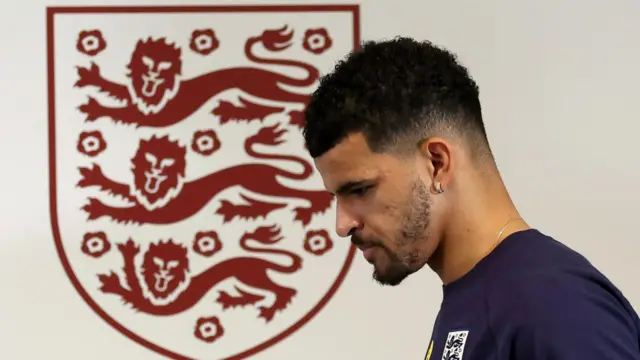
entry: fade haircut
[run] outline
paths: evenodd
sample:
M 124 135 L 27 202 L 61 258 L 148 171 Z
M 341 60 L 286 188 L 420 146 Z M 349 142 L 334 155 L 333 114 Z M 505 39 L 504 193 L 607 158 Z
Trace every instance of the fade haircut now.
M 455 55 L 426 41 L 419 42 L 407 37 L 398 37 L 388 41 L 364 43 L 359 50 L 353 52 L 337 63 L 333 71 L 321 78 L 319 87 L 313 93 L 305 112 L 305 124 L 303 133 L 308 151 L 313 158 L 320 157 L 352 133 L 362 133 L 373 152 L 397 152 L 416 151 L 419 142 L 427 137 L 448 135 L 460 137 L 474 155 L 491 155 L 482 118 L 478 87 L 464 66 L 458 63 Z

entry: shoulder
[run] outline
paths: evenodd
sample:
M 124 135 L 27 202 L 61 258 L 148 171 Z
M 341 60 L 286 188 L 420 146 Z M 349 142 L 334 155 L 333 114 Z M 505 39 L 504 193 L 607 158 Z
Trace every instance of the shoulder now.
M 549 322 L 557 322 L 561 320 L 573 324 L 587 323 L 594 318 L 605 318 L 613 316 L 620 316 L 624 318 L 627 311 L 625 304 L 626 300 L 618 289 L 603 276 L 591 269 L 575 269 L 560 268 L 540 271 L 515 278 L 509 284 L 510 291 L 501 300 L 503 306 L 517 311 L 517 318 L 525 324 L 529 323 L 533 324 Z
M 535 358 L 554 359 L 572 359 L 577 356 L 584 360 L 597 359 L 616 359 L 640 360 L 638 325 L 638 318 L 630 305 L 619 290 L 594 268 L 587 263 L 578 266 L 559 266 L 542 269 L 512 277 L 501 290 L 490 293 L 491 315 L 496 327 L 509 328 L 513 348 L 523 354 L 530 352 L 541 355 Z M 574 355 L 563 357 L 564 352 Z
M 525 324 L 543 324 L 547 322 L 557 322 L 561 320 L 570 325 L 590 321 L 590 317 L 582 315 L 587 311 L 592 311 L 594 317 L 616 317 L 622 319 L 637 317 L 619 289 L 583 256 L 579 253 L 558 241 L 536 230 L 523 232 L 518 237 L 514 237 L 502 253 L 502 266 L 491 272 L 491 279 L 486 279 L 488 300 L 494 309 L 504 309 L 513 319 Z M 577 317 L 570 322 L 572 316 Z

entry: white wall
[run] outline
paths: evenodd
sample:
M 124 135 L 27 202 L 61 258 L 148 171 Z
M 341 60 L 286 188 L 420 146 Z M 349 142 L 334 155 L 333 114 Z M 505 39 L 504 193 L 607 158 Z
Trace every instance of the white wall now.
M 640 194 L 636 187 L 640 182 L 639 145 L 633 143 L 640 130 L 638 100 L 640 77 L 640 51 L 636 40 L 640 30 L 640 3 L 632 0 L 589 1 L 557 0 L 521 1 L 493 0 L 482 1 L 368 0 L 361 3 L 361 26 L 363 39 L 375 39 L 403 35 L 429 39 L 456 51 L 480 85 L 488 132 L 501 170 L 515 200 L 529 223 L 583 253 L 621 288 L 633 304 L 640 309 L 640 287 L 636 278 L 640 265 L 634 264 L 640 252 L 636 233 Z M 48 359 L 158 359 L 162 358 L 114 330 L 86 305 L 69 281 L 56 252 L 50 224 L 48 176 L 47 97 L 45 6 L 104 4 L 108 2 L 30 0 L 8 5 L 0 12 L 0 36 L 1 52 L 0 145 L 3 162 L 0 206 L 2 237 L 0 244 L 0 271 L 5 285 L 0 298 L 0 342 L 4 358 L 17 360 Z M 424 354 L 441 297 L 439 280 L 427 270 L 411 277 L 399 288 L 379 288 L 370 279 L 370 268 L 358 255 L 348 276 L 335 297 L 321 313 L 287 340 L 254 356 L 258 359 L 420 359 Z M 138 4 L 171 4 L 176 2 L 139 0 Z M 305 3 L 281 0 L 255 3 Z M 108 4 L 132 4 L 128 1 L 113 0 Z

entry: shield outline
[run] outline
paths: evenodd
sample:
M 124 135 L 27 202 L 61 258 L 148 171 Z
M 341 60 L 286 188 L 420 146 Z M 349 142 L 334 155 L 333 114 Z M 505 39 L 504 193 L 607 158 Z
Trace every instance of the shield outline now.
M 56 169 L 55 68 L 54 58 L 55 54 L 54 32 L 55 28 L 55 14 L 119 14 L 130 13 L 144 14 L 164 13 L 243 12 L 259 12 L 263 13 L 284 12 L 343 12 L 352 14 L 354 51 L 360 47 L 360 6 L 356 4 L 345 5 L 233 5 L 171 6 L 50 6 L 46 8 L 48 100 L 49 181 L 49 195 L 52 232 L 57 252 L 66 274 L 75 289 L 90 308 L 113 328 L 131 340 L 161 355 L 178 360 L 195 360 L 176 353 L 151 342 L 136 334 L 107 314 L 92 298 L 80 283 L 72 269 L 62 243 L 58 223 L 57 204 Z M 314 307 L 290 327 L 261 343 L 224 359 L 225 360 L 240 360 L 256 354 L 280 342 L 293 334 L 320 312 L 335 294 L 346 277 L 354 258 L 356 248 L 351 244 L 346 259 L 336 279 L 330 288 Z

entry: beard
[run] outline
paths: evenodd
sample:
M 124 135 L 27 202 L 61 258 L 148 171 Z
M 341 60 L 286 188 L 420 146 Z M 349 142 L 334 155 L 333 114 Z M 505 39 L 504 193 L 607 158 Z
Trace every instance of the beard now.
M 384 268 L 374 267 L 372 278 L 381 285 L 394 286 L 398 285 L 407 277 L 422 267 L 427 259 L 421 259 L 418 252 L 413 245 L 426 237 L 429 224 L 431 207 L 431 200 L 427 186 L 420 179 L 416 179 L 412 185 L 412 189 L 399 219 L 400 228 L 394 240 L 397 252 L 392 251 L 379 239 L 364 239 L 355 233 L 352 237 L 352 241 L 355 245 L 370 244 L 374 245 L 385 252 L 388 262 Z

